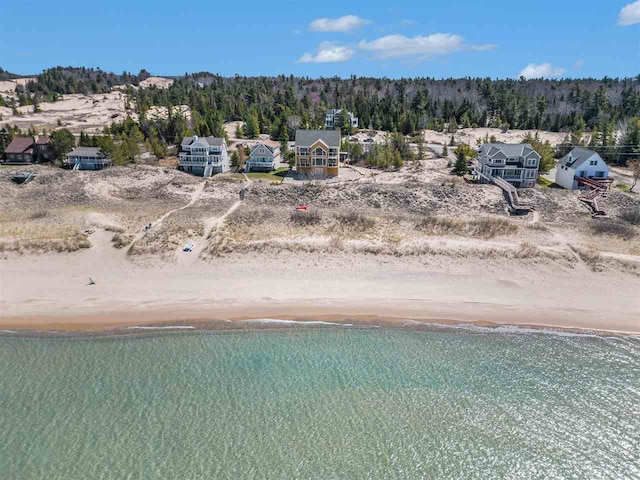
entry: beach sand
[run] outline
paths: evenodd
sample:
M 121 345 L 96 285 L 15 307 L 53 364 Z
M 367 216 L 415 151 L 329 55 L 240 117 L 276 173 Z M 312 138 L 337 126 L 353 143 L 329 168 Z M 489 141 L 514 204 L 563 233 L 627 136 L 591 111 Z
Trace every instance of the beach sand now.
M 471 263 L 444 258 L 391 258 L 368 255 L 306 255 L 284 253 L 277 255 L 236 255 L 204 261 L 188 256 L 175 263 L 137 263 L 126 258 L 126 253 L 109 247 L 107 233 L 97 232 L 90 237 L 96 247 L 72 253 L 9 257 L 0 262 L 1 293 L 0 308 L 0 329 L 52 329 L 89 330 L 168 322 L 181 324 L 214 320 L 241 320 L 252 318 L 310 319 L 371 324 L 401 323 L 408 319 L 437 322 L 481 322 L 487 324 L 533 325 L 640 333 L 640 301 L 637 276 L 618 273 L 593 272 L 585 268 L 559 268 L 548 264 L 519 266 L 510 261 L 478 260 Z M 88 286 L 90 276 L 96 283 Z
M 33 167 L 39 176 L 21 187 L 10 181 L 12 169 L 0 170 L 0 317 L 0 329 L 107 329 L 125 325 L 205 323 L 212 328 L 230 328 L 230 321 L 266 318 L 321 320 L 366 324 L 398 324 L 416 321 L 532 325 L 640 333 L 640 237 L 637 226 L 625 226 L 627 239 L 593 231 L 594 220 L 578 207 L 575 192 L 551 189 L 527 190 L 522 193 L 538 210 L 527 217 L 509 217 L 499 190 L 487 185 L 468 185 L 449 176 L 439 160 L 432 159 L 407 165 L 402 170 L 335 184 L 293 185 L 254 182 L 241 203 L 237 193 L 246 185 L 241 176 L 225 175 L 206 181 L 174 170 L 139 165 L 94 172 L 73 172 L 47 167 Z M 621 226 L 620 213 L 637 207 L 637 197 L 613 190 L 605 201 L 611 217 L 605 221 Z M 304 204 L 317 214 L 316 222 L 298 223 L 291 214 L 293 206 Z M 192 253 L 181 252 L 187 241 L 196 245 Z M 147 234 L 143 228 L 151 222 L 154 226 Z

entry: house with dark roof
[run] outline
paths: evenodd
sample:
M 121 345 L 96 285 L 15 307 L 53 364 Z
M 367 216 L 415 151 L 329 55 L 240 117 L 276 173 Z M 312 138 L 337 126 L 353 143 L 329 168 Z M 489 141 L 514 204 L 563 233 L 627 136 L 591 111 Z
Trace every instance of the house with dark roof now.
M 42 136 L 35 139 L 32 137 L 15 137 L 6 148 L 4 154 L 6 163 L 12 163 L 21 164 L 48 161 L 53 160 L 53 154 L 49 137 Z
M 254 145 L 251 150 L 249 158 L 245 163 L 244 172 L 248 173 L 252 171 L 271 171 L 276 169 L 280 163 L 280 144 L 281 143 L 269 140 L 263 140 Z
M 608 178 L 610 169 L 598 153 L 584 148 L 577 147 L 572 150 L 560 160 L 557 167 L 555 183 L 567 189 L 589 188 L 588 186 L 578 182 L 575 177 L 599 180 L 603 180 Z
M 511 144 L 493 143 L 491 144 L 483 144 L 479 147 L 477 160 L 479 171 L 486 177 L 499 177 L 508 182 L 517 188 L 526 188 L 535 186 L 538 175 L 539 166 L 541 157 L 533 148 L 530 144 Z M 480 177 L 482 181 L 487 181 L 486 178 Z
M 297 130 L 295 140 L 296 171 L 308 176 L 319 178 L 330 176 L 338 176 L 339 172 L 338 166 L 340 155 L 341 136 L 339 130 Z
M 51 139 L 47 136 L 38 136 L 34 144 L 34 149 L 35 153 L 36 161 L 40 162 L 47 161 L 54 161 L 54 153 L 52 148 Z
M 100 170 L 112 165 L 112 160 L 96 147 L 82 147 L 82 146 L 74 149 L 66 155 L 66 163 L 74 170 Z
M 191 137 L 184 137 L 179 147 L 179 162 L 178 169 L 192 174 L 206 177 L 210 177 L 214 174 L 227 172 L 229 169 L 229 156 L 225 139 L 211 136 L 207 137 L 199 137 L 195 135 Z
M 34 140 L 32 137 L 15 137 L 5 149 L 4 154 L 6 163 L 32 163 L 35 161 Z

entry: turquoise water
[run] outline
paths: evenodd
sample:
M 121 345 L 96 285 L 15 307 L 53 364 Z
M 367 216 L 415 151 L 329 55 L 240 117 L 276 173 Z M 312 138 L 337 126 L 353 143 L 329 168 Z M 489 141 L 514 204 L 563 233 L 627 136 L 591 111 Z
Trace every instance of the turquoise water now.
M 182 332 L 155 336 L 87 339 L 0 337 L 0 479 L 87 479 L 400 478 L 619 479 L 640 477 L 640 339 L 465 329 L 424 331 L 327 327 L 245 332 Z

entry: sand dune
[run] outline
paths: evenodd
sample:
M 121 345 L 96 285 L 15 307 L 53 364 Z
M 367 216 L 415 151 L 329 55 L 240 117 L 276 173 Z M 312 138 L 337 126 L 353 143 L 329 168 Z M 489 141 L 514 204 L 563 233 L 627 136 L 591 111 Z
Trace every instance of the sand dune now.
M 364 322 L 383 318 L 535 324 L 640 333 L 640 237 L 635 226 L 630 240 L 591 232 L 592 218 L 577 205 L 574 192 L 549 189 L 528 190 L 522 195 L 539 210 L 529 217 L 508 217 L 500 190 L 492 186 L 451 182 L 441 161 L 430 159 L 403 167 L 400 172 L 389 172 L 331 184 L 252 184 L 242 203 L 237 198 L 244 179 L 229 174 L 206 180 L 168 169 L 142 166 L 118 167 L 99 172 L 74 172 L 37 166 L 38 178 L 22 187 L 10 183 L 11 169 L 0 170 L 0 251 L 0 328 L 106 328 L 118 325 L 196 320 L 257 318 L 358 318 Z M 605 200 L 613 219 L 622 210 L 639 206 L 636 197 L 615 191 Z M 291 213 L 294 205 L 305 204 L 318 215 L 301 223 Z M 184 253 L 181 247 L 189 241 L 196 245 L 193 253 Z M 154 226 L 148 233 L 142 228 L 150 223 Z M 90 276 L 97 285 L 86 286 Z
M 25 130 L 32 127 L 40 131 L 44 129 L 51 131 L 63 126 L 76 134 L 82 131 L 89 133 L 100 133 L 104 127 L 115 122 L 120 122 L 130 115 L 135 116 L 134 112 L 125 110 L 126 95 L 118 90 L 108 93 L 102 94 L 82 95 L 78 94 L 66 95 L 56 102 L 42 102 L 40 106 L 41 112 L 35 113 L 32 106 L 26 106 L 18 107 L 19 115 L 13 115 L 11 109 L 7 107 L 0 107 L 0 113 L 3 118 L 3 123 L 16 125 Z

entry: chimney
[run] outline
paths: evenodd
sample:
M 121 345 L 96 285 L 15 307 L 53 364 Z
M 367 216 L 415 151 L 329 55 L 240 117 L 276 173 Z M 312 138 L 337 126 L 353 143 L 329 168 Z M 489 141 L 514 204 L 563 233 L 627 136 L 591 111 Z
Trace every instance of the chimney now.
M 193 141 L 194 143 L 198 141 L 198 136 L 196 135 L 193 136 Z

